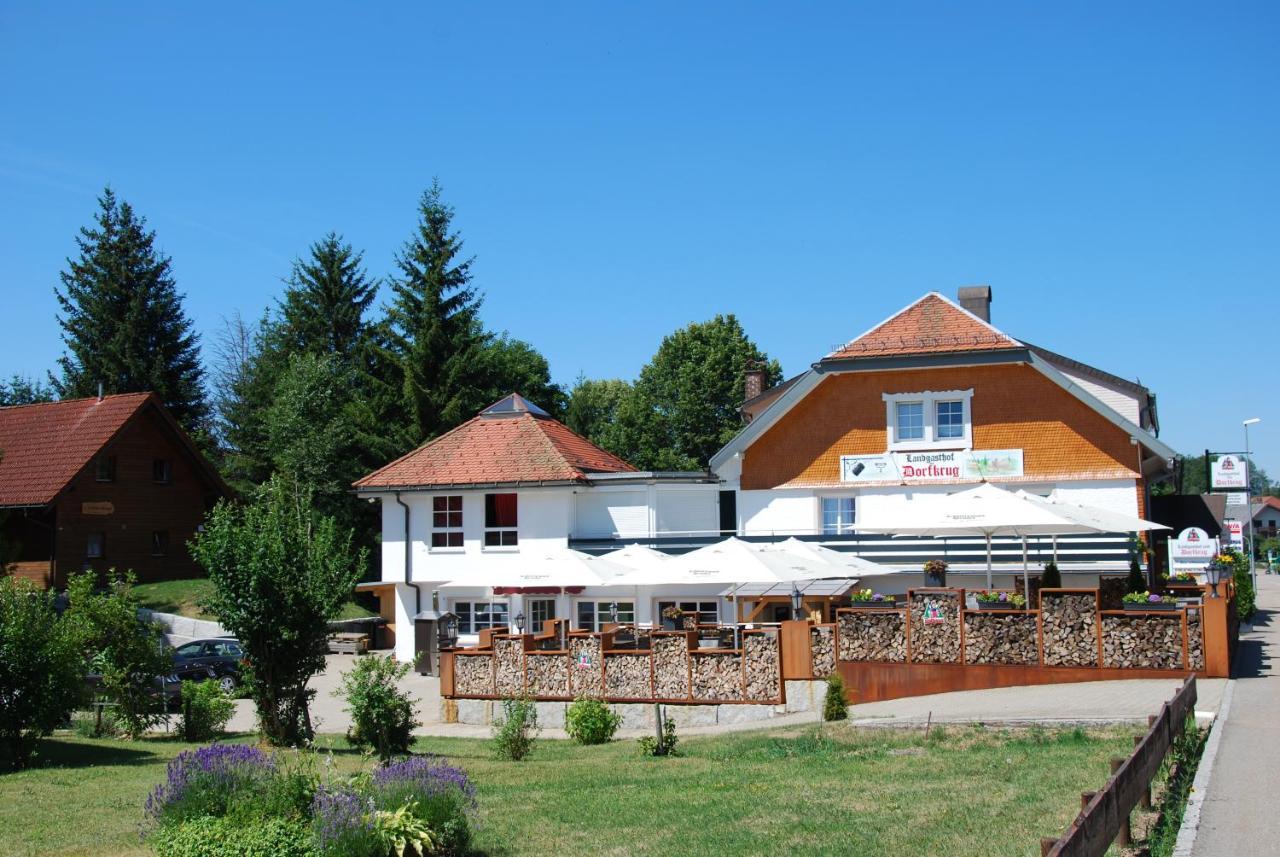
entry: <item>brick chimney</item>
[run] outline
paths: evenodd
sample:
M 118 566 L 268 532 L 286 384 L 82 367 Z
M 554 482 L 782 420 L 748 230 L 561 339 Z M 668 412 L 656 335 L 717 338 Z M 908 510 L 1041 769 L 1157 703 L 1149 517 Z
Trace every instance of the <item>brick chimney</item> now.
M 744 374 L 745 380 L 744 400 L 748 401 L 760 395 L 764 392 L 764 385 L 766 373 L 765 369 L 757 364 L 748 364 Z
M 986 322 L 990 323 L 990 305 L 992 301 L 992 290 L 990 286 L 972 286 L 960 287 L 958 291 L 958 301 L 961 307 Z

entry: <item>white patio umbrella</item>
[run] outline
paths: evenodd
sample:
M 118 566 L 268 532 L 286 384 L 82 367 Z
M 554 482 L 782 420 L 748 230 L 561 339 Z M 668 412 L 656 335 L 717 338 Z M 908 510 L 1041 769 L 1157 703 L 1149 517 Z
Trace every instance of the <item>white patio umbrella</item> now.
M 1111 510 L 1072 502 L 1063 498 L 1056 490 L 1046 497 L 1042 497 L 1020 490 L 1016 495 L 1049 510 L 1056 514 L 1095 528 L 1099 532 L 1121 533 L 1168 529 L 1169 527 L 1134 516 L 1116 512 Z
M 851 573 L 857 573 L 863 576 L 882 575 L 894 573 L 891 569 L 876 563 L 851 554 L 839 551 L 811 542 L 803 541 L 793 536 L 781 542 L 775 543 L 772 547 L 792 551 L 829 564 L 839 570 L 840 576 L 847 576 Z
M 861 523 L 856 526 L 859 531 L 886 533 L 898 535 L 981 536 L 985 538 L 987 559 L 986 576 L 987 589 L 992 587 L 992 536 L 1055 535 L 1104 531 L 1097 526 L 1075 521 L 1050 509 L 986 482 L 976 487 L 950 495 L 927 495 L 912 501 L 900 520 Z M 1024 586 L 1028 582 L 1024 550 Z
M 776 545 L 749 543 L 733 536 L 675 558 L 674 566 L 685 575 L 685 583 L 720 583 L 740 585 L 750 583 L 777 583 L 813 580 L 832 577 L 847 577 L 850 570 L 813 556 L 782 548 Z M 733 593 L 734 624 L 738 622 L 737 585 Z
M 486 569 L 471 577 L 452 580 L 442 586 L 531 587 L 560 587 L 609 585 L 628 570 L 623 566 L 574 550 L 565 549 L 534 553 L 523 553 L 510 557 L 511 562 L 492 569 Z

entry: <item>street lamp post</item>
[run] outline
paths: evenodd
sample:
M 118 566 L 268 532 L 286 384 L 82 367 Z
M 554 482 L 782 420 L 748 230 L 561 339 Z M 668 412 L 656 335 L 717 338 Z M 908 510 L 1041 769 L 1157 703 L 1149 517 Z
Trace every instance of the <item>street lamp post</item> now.
M 1251 580 L 1256 593 L 1256 569 L 1255 556 L 1256 548 L 1253 533 L 1252 488 L 1253 472 L 1249 441 L 1249 426 L 1261 422 L 1261 418 L 1251 418 L 1243 421 L 1245 441 L 1245 449 L 1247 477 L 1246 483 L 1246 514 L 1247 520 L 1243 523 L 1246 536 Z

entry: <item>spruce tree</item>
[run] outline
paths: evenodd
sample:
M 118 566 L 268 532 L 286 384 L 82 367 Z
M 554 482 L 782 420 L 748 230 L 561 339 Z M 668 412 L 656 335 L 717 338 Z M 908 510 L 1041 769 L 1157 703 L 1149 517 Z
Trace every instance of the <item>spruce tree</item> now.
M 444 203 L 438 180 L 421 196 L 418 227 L 395 259 L 399 273 L 390 280 L 393 298 L 388 308 L 377 363 L 368 373 L 375 387 L 380 385 L 379 400 L 385 424 L 399 424 L 398 446 L 407 450 L 465 421 L 488 402 L 483 401 L 484 352 L 489 340 L 477 316 L 482 298 L 472 284 L 471 259 L 462 257 L 463 240 L 452 229 L 453 208 Z
M 376 297 L 378 282 L 369 278 L 363 268 L 363 253 L 357 252 L 338 235 L 332 232 L 310 247 L 309 258 L 296 260 L 280 309 L 279 333 L 289 354 L 308 353 L 320 356 L 333 355 L 344 361 L 348 360 L 364 342 L 367 324 L 365 314 Z
M 61 275 L 62 289 L 54 288 L 61 311 L 58 318 L 67 352 L 58 360 L 62 378 L 49 377 L 61 398 L 96 396 L 100 382 L 107 393 L 155 391 L 181 425 L 194 432 L 204 428 L 208 413 L 198 349 L 198 337 L 184 312 L 171 271 L 171 260 L 153 247 L 155 236 L 127 202 L 119 201 L 109 187 L 100 198 L 94 228 L 82 228 L 77 239 L 80 254 Z

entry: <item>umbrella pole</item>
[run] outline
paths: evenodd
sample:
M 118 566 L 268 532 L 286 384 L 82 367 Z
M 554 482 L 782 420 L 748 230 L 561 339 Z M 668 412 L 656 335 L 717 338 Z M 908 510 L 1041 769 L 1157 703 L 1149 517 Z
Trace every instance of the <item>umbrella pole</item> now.
M 1057 554 L 1057 537 L 1055 534 L 1052 538 L 1052 551 L 1053 561 L 1056 567 L 1058 557 Z
M 992 536 L 990 532 L 985 533 L 986 543 L 987 562 L 986 573 L 986 585 L 987 589 L 991 589 L 993 585 L 992 578 Z
M 1026 599 L 1028 606 L 1032 602 L 1029 589 L 1029 576 L 1028 557 L 1027 540 L 1025 534 L 1022 538 L 1023 558 L 1023 574 L 1024 592 L 1023 594 Z

